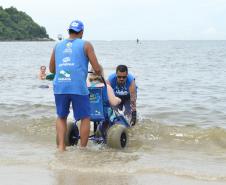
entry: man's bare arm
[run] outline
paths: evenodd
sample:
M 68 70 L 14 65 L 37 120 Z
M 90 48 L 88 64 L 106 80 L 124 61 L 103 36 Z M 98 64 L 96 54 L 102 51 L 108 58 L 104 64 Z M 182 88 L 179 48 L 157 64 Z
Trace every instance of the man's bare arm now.
M 101 73 L 100 68 L 96 55 L 94 51 L 94 49 L 91 43 L 87 42 L 86 41 L 84 48 L 85 46 L 85 51 L 89 60 L 91 65 L 92 65 L 92 67 L 97 75 L 100 75 Z
M 53 50 L 50 58 L 49 69 L 49 70 L 51 73 L 55 73 L 55 57 L 54 50 Z
M 136 88 L 135 81 L 133 80 L 129 88 L 130 94 L 130 100 L 131 112 L 136 111 L 136 100 L 137 96 L 136 93 Z

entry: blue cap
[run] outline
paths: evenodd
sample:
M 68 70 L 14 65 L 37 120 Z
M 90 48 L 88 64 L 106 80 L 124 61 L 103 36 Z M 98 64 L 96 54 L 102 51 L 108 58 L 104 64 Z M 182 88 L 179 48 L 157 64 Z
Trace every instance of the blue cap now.
M 69 27 L 69 29 L 71 29 L 77 32 L 79 32 L 83 30 L 84 29 L 84 25 L 81 21 L 77 20 L 73 20 L 75 21 L 72 21 Z

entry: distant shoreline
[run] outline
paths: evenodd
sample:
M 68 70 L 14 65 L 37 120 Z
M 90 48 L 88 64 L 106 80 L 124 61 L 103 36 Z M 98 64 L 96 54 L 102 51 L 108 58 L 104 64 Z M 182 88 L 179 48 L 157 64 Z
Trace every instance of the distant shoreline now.
M 47 41 L 56 41 L 54 39 L 50 38 L 40 38 L 38 39 L 33 39 L 19 40 L 7 40 L 3 39 L 5 40 L 0 40 L 0 42 L 25 42 L 40 41 L 42 42 Z
M 226 39 L 224 40 L 141 40 L 139 41 L 146 42 L 151 42 L 149 41 L 154 42 L 185 42 L 183 41 L 190 42 L 220 42 L 224 41 L 225 43 Z M 48 38 L 44 38 L 42 39 L 38 39 L 22 40 L 0 40 L 0 42 L 29 42 L 38 41 L 42 42 L 49 41 L 59 41 L 56 39 Z M 123 42 L 127 41 L 132 42 L 137 42 L 133 40 L 97 40 L 93 39 L 95 40 L 90 40 L 88 41 L 95 42 Z M 140 43 L 138 44 L 143 44 L 141 43 Z

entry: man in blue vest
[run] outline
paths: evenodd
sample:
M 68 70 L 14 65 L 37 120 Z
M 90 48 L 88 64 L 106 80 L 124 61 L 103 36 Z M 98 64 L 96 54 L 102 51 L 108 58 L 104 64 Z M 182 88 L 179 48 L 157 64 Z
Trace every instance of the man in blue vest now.
M 124 115 L 131 117 L 131 122 L 130 122 L 132 126 L 136 124 L 137 117 L 136 106 L 136 97 L 137 99 L 136 88 L 135 79 L 129 72 L 128 74 L 128 70 L 127 66 L 123 65 L 119 65 L 116 69 L 116 73 L 111 74 L 108 78 L 108 80 L 107 82 L 114 90 L 115 95 L 121 99 L 122 100 L 119 106 L 116 107 L 120 110 L 124 110 Z
M 73 111 L 75 120 L 81 120 L 80 131 L 80 143 L 81 147 L 85 147 L 87 145 L 90 129 L 90 111 L 89 92 L 87 87 L 86 82 L 88 71 L 88 66 L 89 61 L 96 74 L 100 75 L 100 69 L 99 64 L 92 45 L 88 42 L 82 39 L 84 27 L 83 23 L 78 20 L 74 20 L 70 25 L 68 30 L 69 38 L 62 41 L 57 44 L 53 50 L 50 61 L 49 69 L 51 73 L 56 73 L 53 81 L 53 85 L 57 115 L 56 128 L 58 141 L 58 145 L 59 151 L 65 151 L 65 136 L 67 128 L 67 117 L 69 113 L 70 103 L 72 103 Z

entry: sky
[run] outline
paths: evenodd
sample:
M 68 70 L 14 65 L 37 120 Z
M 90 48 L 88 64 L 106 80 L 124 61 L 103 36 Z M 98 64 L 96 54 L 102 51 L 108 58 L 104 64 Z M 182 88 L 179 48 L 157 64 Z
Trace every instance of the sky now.
M 65 37 L 67 37 L 67 30 L 70 22 L 76 19 L 81 20 L 84 24 L 84 38 L 90 40 L 134 40 L 138 38 L 141 40 L 226 40 L 226 0 L 79 0 L 0 0 L 0 6 L 7 8 L 12 6 L 28 14 L 37 23 L 45 28 L 50 37 L 56 39 L 58 34 L 61 34 Z

